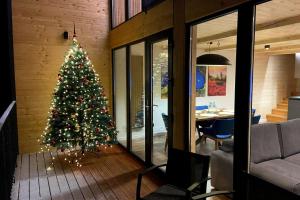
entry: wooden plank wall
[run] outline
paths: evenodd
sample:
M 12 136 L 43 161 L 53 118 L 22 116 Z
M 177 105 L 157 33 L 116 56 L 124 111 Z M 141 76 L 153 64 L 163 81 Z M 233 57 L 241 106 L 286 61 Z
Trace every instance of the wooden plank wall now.
M 185 18 L 186 22 L 190 22 L 200 18 L 201 17 L 209 15 L 228 7 L 232 7 L 241 3 L 248 1 L 249 0 L 208 0 L 210 1 L 204 0 L 185 0 L 185 8 L 186 16 Z
M 118 47 L 143 38 L 167 29 L 173 27 L 173 0 L 166 0 L 151 9 L 146 12 L 140 13 L 125 23 L 122 24 L 111 31 L 111 39 L 110 43 L 112 48 Z
M 64 40 L 62 35 L 64 31 L 69 31 L 70 36 L 72 36 L 73 26 L 74 21 L 76 24 L 76 29 L 79 41 L 87 51 L 92 62 L 103 83 L 107 97 L 111 100 L 111 52 L 109 46 L 109 5 L 107 0 L 70 0 L 66 1 L 56 0 L 13 0 L 13 29 L 14 45 L 15 67 L 18 117 L 19 139 L 20 149 L 21 153 L 38 151 L 39 147 L 37 142 L 37 138 L 42 132 L 46 124 L 48 111 L 53 90 L 56 84 L 58 71 L 64 60 L 64 56 L 72 40 Z

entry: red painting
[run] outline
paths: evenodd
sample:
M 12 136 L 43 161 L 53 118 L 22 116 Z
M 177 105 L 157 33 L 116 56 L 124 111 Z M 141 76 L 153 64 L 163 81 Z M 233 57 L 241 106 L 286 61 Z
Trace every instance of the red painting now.
M 209 66 L 208 69 L 208 96 L 226 96 L 226 89 L 227 71 L 227 67 L 225 66 Z

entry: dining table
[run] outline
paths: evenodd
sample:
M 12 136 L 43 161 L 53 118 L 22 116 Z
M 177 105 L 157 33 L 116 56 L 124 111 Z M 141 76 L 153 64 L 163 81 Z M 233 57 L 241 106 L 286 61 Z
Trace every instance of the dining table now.
M 196 121 L 209 121 L 219 119 L 233 118 L 234 116 L 234 110 L 232 109 L 227 109 L 217 108 L 215 109 L 211 109 L 197 110 L 195 113 L 195 117 Z

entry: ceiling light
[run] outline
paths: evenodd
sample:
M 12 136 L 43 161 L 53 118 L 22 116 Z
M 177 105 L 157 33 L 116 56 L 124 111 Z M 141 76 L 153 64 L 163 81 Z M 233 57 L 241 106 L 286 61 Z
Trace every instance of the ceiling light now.
M 270 49 L 270 45 L 266 45 L 264 46 L 265 50 L 269 50 Z

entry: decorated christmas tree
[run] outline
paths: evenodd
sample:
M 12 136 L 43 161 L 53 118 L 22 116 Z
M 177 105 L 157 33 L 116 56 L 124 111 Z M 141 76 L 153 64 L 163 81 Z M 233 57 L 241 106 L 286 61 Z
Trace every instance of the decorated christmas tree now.
M 107 98 L 104 93 L 104 90 L 90 60 L 89 59 L 87 54 L 77 41 L 74 34 L 72 45 L 67 54 L 59 72 L 57 84 L 54 90 L 53 97 L 50 109 L 47 125 L 43 134 L 42 135 L 42 142 L 46 146 L 41 150 L 49 150 L 50 146 L 55 147 L 63 151 L 66 149 L 72 152 L 80 150 L 82 154 L 86 151 L 95 150 L 101 145 L 110 145 L 116 142 L 116 138 L 117 132 L 111 116 L 109 113 L 107 105 Z

